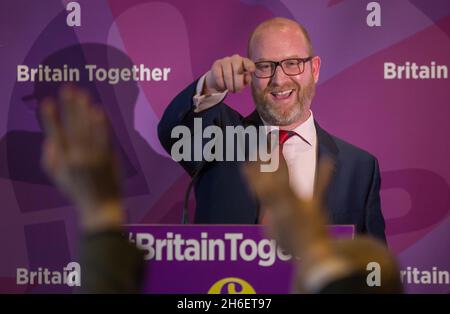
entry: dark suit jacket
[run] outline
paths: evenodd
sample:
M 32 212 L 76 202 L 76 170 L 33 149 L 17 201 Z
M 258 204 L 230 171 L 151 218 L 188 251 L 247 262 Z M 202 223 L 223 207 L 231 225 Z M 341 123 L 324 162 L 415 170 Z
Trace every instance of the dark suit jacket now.
M 354 224 L 356 232 L 370 234 L 385 242 L 385 225 L 380 206 L 380 176 L 378 164 L 376 158 L 370 154 L 326 132 L 315 122 L 318 141 L 318 157 L 327 156 L 331 157 L 335 164 L 335 171 L 329 187 L 326 203 L 330 222 L 334 224 Z M 196 208 L 195 223 L 220 224 L 253 224 L 257 223 L 259 207 L 258 202 L 247 186 L 240 169 L 241 163 L 216 161 L 211 162 L 199 161 L 181 161 L 180 163 L 189 174 L 193 176 L 198 173 L 195 183 Z M 249 117 L 244 117 L 223 102 L 199 113 L 193 112 L 193 102 L 197 81 L 195 81 L 173 99 L 165 111 L 158 127 L 158 136 L 163 147 L 170 153 L 173 145 L 179 138 L 171 138 L 172 129 L 176 126 L 183 125 L 187 127 L 194 133 L 194 117 L 202 118 L 202 127 L 216 125 L 222 128 L 229 126 L 246 126 L 250 125 L 259 126 L 263 124 L 255 110 Z

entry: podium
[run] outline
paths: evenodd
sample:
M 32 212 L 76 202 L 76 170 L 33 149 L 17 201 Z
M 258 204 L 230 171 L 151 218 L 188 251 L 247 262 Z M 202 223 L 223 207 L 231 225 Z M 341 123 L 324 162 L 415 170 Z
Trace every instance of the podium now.
M 145 252 L 145 258 L 146 268 L 144 276 L 143 293 L 168 294 L 178 293 L 183 294 L 224 294 L 247 293 L 267 294 L 290 293 L 293 282 L 293 259 L 279 248 L 275 240 L 269 239 L 265 234 L 264 227 L 260 225 L 127 225 L 126 227 L 130 241 L 134 243 Z M 329 225 L 328 228 L 331 235 L 336 238 L 353 238 L 355 232 L 353 225 Z

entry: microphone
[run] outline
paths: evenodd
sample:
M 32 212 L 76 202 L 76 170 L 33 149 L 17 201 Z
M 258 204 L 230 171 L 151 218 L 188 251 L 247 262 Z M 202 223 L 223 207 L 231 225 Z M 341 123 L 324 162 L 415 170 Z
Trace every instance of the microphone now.
M 192 188 L 197 181 L 199 177 L 201 172 L 207 163 L 206 160 L 203 160 L 200 166 L 196 169 L 188 186 L 185 193 L 184 198 L 182 213 L 182 218 L 181 223 L 184 224 L 189 224 L 189 200 Z M 214 125 L 219 126 L 222 130 L 222 123 L 220 117 L 214 119 L 213 122 Z
M 184 197 L 183 207 L 182 218 L 182 224 L 188 224 L 189 222 L 189 199 L 191 192 L 192 188 L 196 182 L 198 178 L 201 171 L 206 163 L 204 160 L 202 163 L 197 169 L 194 173 L 186 191 Z

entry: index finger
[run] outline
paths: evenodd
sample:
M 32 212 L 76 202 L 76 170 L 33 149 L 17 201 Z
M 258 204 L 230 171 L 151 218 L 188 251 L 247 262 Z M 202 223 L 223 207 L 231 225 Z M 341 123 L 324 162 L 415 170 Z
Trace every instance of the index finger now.
M 243 67 L 245 72 L 248 72 L 253 73 L 255 70 L 255 65 L 253 61 L 247 58 L 243 58 Z
M 47 98 L 42 101 L 41 107 L 40 114 L 44 129 L 44 132 L 47 138 L 59 141 L 62 135 L 61 132 L 61 127 L 59 119 L 57 115 L 55 102 L 52 98 Z

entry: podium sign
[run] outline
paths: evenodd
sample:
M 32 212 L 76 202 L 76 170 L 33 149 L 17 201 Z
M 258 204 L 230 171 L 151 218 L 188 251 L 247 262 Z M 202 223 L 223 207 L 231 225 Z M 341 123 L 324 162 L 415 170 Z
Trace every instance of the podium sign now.
M 275 241 L 268 238 L 264 233 L 264 227 L 256 225 L 128 225 L 129 239 L 145 252 L 146 270 L 143 289 L 143 293 L 219 293 L 223 294 L 242 293 L 288 293 L 292 290 L 293 268 L 292 258 L 284 253 L 277 245 Z M 354 225 L 329 225 L 329 231 L 332 236 L 338 238 L 352 238 L 354 234 Z

